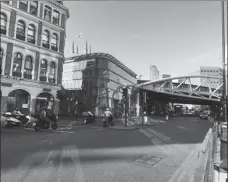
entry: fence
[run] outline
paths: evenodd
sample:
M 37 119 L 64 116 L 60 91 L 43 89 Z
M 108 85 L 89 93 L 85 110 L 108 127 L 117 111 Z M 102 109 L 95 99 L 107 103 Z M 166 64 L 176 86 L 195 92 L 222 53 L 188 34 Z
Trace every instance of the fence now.
M 204 178 L 203 182 L 213 182 L 214 180 L 214 155 L 216 151 L 216 146 L 217 148 L 216 144 L 217 134 L 217 127 L 213 127 L 210 133 L 208 133 L 208 143 L 206 144 L 204 152 L 207 152 L 208 154 L 206 158 L 206 167 L 205 171 Z

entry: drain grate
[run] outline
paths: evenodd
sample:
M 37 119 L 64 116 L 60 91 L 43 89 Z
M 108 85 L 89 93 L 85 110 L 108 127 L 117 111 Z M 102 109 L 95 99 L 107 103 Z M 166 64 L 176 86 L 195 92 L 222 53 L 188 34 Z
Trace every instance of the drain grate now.
M 143 156 L 142 156 L 134 161 L 136 162 L 136 163 L 145 165 L 149 166 L 153 166 L 157 163 L 161 161 L 163 158 L 155 156 L 151 156 L 145 155 Z

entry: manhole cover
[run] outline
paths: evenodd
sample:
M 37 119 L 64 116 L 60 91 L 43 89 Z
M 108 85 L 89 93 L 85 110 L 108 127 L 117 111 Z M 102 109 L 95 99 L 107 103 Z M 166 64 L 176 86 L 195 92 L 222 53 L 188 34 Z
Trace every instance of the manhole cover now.
M 139 164 L 141 164 L 149 166 L 153 166 L 157 163 L 162 160 L 162 158 L 155 156 L 151 156 L 145 155 L 137 159 L 136 160 L 135 162 Z

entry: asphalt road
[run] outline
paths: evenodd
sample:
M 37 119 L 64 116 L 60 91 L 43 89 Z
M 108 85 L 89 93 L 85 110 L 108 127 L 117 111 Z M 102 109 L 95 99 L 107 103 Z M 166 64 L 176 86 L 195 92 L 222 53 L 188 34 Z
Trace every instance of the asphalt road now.
M 99 123 L 94 125 L 83 125 L 79 122 L 67 121 L 60 122 L 60 130 L 55 132 L 49 131 L 35 132 L 29 129 L 14 129 L 2 130 L 1 139 L 1 181 L 4 182 L 106 182 L 131 182 L 129 181 L 142 182 L 174 182 L 195 181 L 185 173 L 186 170 L 190 174 L 197 173 L 196 168 L 191 168 L 194 164 L 194 152 L 203 140 L 208 130 L 213 125 L 205 120 L 198 120 L 198 118 L 177 118 L 171 121 L 153 126 L 141 127 L 137 130 L 133 130 L 105 129 L 101 128 Z M 188 180 L 182 180 L 188 177 Z

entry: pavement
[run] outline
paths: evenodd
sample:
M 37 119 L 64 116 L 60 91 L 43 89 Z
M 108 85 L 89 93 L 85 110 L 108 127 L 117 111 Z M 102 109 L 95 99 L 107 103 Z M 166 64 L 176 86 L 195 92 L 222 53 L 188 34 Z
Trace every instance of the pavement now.
M 200 182 L 193 178 L 199 165 L 196 161 L 196 152 L 203 141 L 205 136 L 212 124 L 206 121 L 195 118 L 176 118 L 175 122 L 165 122 L 167 123 L 140 127 L 133 127 L 127 130 L 121 129 L 121 120 L 115 127 L 105 128 L 99 123 L 85 125 L 78 121 L 66 120 L 60 121 L 58 131 L 54 131 L 48 130 L 40 132 L 34 132 L 31 128 L 23 129 L 3 129 L 1 135 L 1 181 L 4 182 L 53 182 L 109 182 L 128 182 L 132 181 L 141 182 Z

